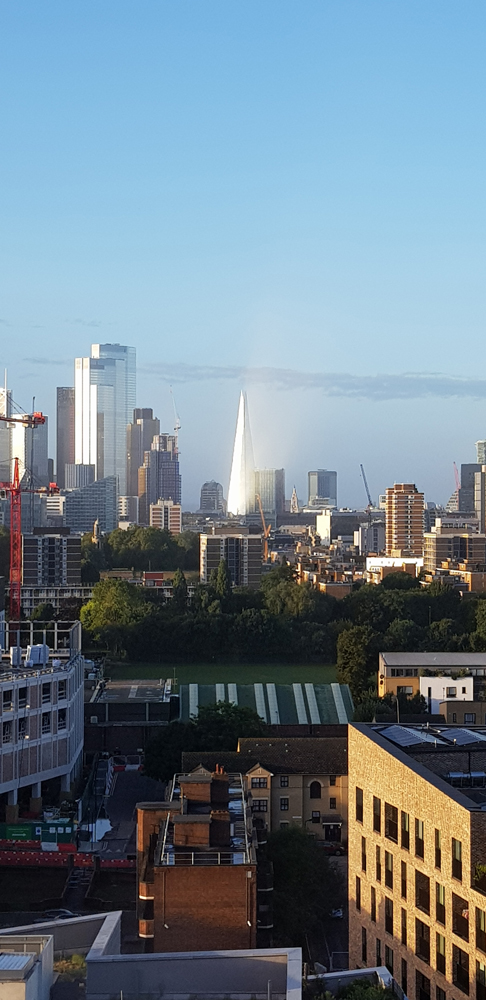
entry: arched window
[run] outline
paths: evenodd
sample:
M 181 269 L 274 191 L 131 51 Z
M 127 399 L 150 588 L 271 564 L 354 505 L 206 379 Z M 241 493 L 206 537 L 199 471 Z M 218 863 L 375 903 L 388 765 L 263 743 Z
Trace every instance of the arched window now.
M 321 785 L 319 781 L 313 781 L 310 785 L 310 799 L 321 799 Z

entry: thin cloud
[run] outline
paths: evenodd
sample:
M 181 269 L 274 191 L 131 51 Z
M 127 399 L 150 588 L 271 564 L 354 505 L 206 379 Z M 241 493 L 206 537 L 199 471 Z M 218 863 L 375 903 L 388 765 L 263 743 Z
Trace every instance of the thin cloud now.
M 28 357 L 23 359 L 22 363 L 43 366 L 60 366 L 64 367 L 73 363 L 72 359 L 56 359 L 44 357 Z
M 283 369 L 267 367 L 253 368 L 238 366 L 222 367 L 177 363 L 173 364 L 154 364 L 150 366 L 140 366 L 139 370 L 146 374 L 156 374 L 161 379 L 168 382 L 217 381 L 238 381 L 247 384 L 260 384 L 271 385 L 280 390 L 319 390 L 326 396 L 368 399 L 374 401 L 383 401 L 393 399 L 414 399 L 428 397 L 485 399 L 486 395 L 486 379 L 452 376 L 441 373 L 426 373 L 380 374 L 372 376 L 363 376 L 344 373 L 302 372 L 291 369 Z
M 92 319 L 93 320 L 88 320 L 79 318 L 72 320 L 67 320 L 67 322 L 74 325 L 78 325 L 86 327 L 96 328 L 102 325 L 101 321 L 96 320 Z

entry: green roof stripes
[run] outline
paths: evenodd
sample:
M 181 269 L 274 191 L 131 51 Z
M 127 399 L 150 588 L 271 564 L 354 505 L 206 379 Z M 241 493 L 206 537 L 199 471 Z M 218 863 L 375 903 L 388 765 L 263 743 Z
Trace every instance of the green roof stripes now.
M 257 712 L 257 691 L 260 707 L 265 709 L 266 722 L 271 723 L 275 716 L 275 698 L 280 724 L 285 725 L 299 725 L 299 718 L 296 700 L 296 693 L 302 692 L 302 702 L 299 697 L 301 724 L 305 723 L 302 708 L 303 703 L 307 723 L 336 724 L 347 721 L 352 721 L 354 708 L 348 685 L 336 685 L 333 690 L 330 684 L 299 684 L 297 681 L 295 685 L 280 685 L 270 686 L 270 692 L 267 684 L 257 685 L 253 684 L 241 685 L 225 684 L 224 689 L 225 701 L 232 702 L 232 694 L 236 690 L 238 707 L 249 707 Z M 191 686 L 193 703 L 197 688 L 197 706 L 214 705 L 223 689 L 213 684 L 201 684 Z M 183 721 L 189 720 L 190 693 L 188 684 L 180 686 L 180 716 Z

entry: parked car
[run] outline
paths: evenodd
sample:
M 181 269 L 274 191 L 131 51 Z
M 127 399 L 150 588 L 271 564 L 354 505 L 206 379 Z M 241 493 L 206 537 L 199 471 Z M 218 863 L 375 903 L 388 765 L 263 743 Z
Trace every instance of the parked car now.
M 323 841 L 324 840 L 317 840 L 316 842 L 318 845 L 326 854 L 336 856 L 340 856 L 346 853 L 346 849 L 344 845 L 340 843 Z

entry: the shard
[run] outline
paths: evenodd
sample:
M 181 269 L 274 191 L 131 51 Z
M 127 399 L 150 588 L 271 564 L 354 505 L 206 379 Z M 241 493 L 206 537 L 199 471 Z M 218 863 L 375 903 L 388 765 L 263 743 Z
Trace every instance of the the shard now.
M 240 395 L 231 470 L 228 493 L 227 507 L 228 513 L 238 516 L 244 516 L 254 512 L 255 507 L 254 482 L 254 460 L 246 394 L 242 391 Z

